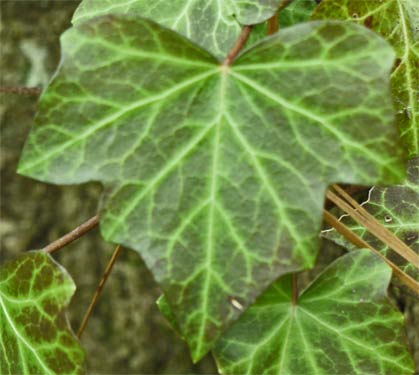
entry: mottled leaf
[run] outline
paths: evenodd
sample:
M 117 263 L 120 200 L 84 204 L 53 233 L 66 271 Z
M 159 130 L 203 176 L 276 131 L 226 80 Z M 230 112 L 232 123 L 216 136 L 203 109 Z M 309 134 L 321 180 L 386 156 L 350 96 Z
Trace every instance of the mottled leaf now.
M 84 352 L 69 326 L 64 310 L 75 291 L 75 285 L 65 270 L 56 263 L 47 253 L 40 251 L 28 252 L 16 259 L 1 266 L 0 271 L 0 373 L 13 375 L 22 374 L 32 375 L 37 374 L 56 374 L 60 375 L 69 374 L 83 374 L 85 370 L 85 357 Z
M 109 14 L 126 14 L 132 17 L 136 16 L 150 19 L 183 35 L 212 53 L 220 59 L 225 58 L 239 36 L 243 25 L 261 23 L 275 14 L 281 0 L 168 0 L 158 0 L 151 2 L 147 0 L 84 0 L 77 9 L 72 22 L 76 24 L 98 16 Z
M 362 206 L 376 218 L 379 222 L 390 230 L 416 252 L 419 254 L 419 157 L 409 161 L 408 172 L 408 177 L 404 184 L 386 187 L 382 187 L 376 186 L 371 189 L 368 200 Z M 350 216 L 344 215 L 340 220 L 354 232 L 407 273 L 415 279 L 419 280 L 419 271 L 414 265 L 407 261 L 374 236 L 364 227 L 353 220 Z M 340 234 L 334 229 L 323 231 L 323 236 L 350 250 L 354 250 L 358 248 Z
M 384 0 L 380 1 L 338 0 L 323 0 L 314 15 L 314 19 L 329 19 L 352 20 L 369 28 L 379 33 L 389 41 L 396 51 L 397 59 L 392 75 L 391 83 L 395 101 L 395 105 L 398 110 L 397 119 L 400 129 L 402 138 L 411 156 L 419 155 L 419 0 Z
M 280 375 L 325 374 L 357 374 L 368 375 L 413 374 L 414 370 L 413 362 L 406 346 L 402 314 L 396 310 L 386 297 L 386 292 L 391 276 L 391 270 L 385 262 L 368 250 L 359 250 L 343 256 L 329 266 L 300 296 L 296 306 L 292 301 L 292 276 L 284 276 L 263 294 L 217 343 L 214 353 L 221 374 L 276 374 Z
M 101 216 L 101 232 L 106 239 L 139 251 L 163 289 L 196 360 L 205 354 L 219 335 L 242 312 L 230 303 L 232 296 L 245 307 L 279 275 L 312 266 L 316 257 L 318 236 L 322 220 L 323 198 L 327 186 L 334 181 L 369 184 L 399 181 L 403 171 L 388 86 L 388 74 L 393 62 L 393 52 L 389 45 L 375 34 L 350 23 L 318 22 L 287 28 L 241 55 L 233 67 L 222 66 L 215 58 L 182 37 L 148 20 L 106 17 L 81 25 L 65 33 L 62 39 L 63 60 L 59 71 L 42 98 L 35 126 L 30 135 L 19 168 L 20 173 L 45 181 L 61 184 L 78 183 L 94 180 L 103 182 L 107 191 Z

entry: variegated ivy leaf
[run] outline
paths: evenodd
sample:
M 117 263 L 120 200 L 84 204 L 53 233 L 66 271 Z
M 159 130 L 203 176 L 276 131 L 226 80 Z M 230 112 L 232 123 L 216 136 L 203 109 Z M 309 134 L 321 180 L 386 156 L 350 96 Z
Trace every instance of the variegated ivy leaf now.
M 396 106 L 398 110 L 397 119 L 403 140 L 411 157 L 419 154 L 419 0 L 384 0 L 380 1 L 338 0 L 323 0 L 314 15 L 314 19 L 329 19 L 350 20 L 366 26 L 379 33 L 389 41 L 396 51 L 397 59 L 392 75 L 391 84 Z
M 334 181 L 369 184 L 398 181 L 404 172 L 396 128 L 392 127 L 393 115 L 387 78 L 394 59 L 392 48 L 376 34 L 351 23 L 317 22 L 287 28 L 242 54 L 233 66 L 220 65 L 217 59 L 179 35 L 150 21 L 116 16 L 100 18 L 71 29 L 62 38 L 63 59 L 59 70 L 41 100 L 35 126 L 30 135 L 19 168 L 20 173 L 45 181 L 62 184 L 77 183 L 93 180 L 104 182 L 107 192 L 101 215 L 101 232 L 106 239 L 138 250 L 163 289 L 196 360 L 207 352 L 223 330 L 242 313 L 231 302 L 232 296 L 245 308 L 279 275 L 312 266 L 316 257 L 318 232 L 321 226 L 324 190 Z
M 377 186 L 372 188 L 369 195 L 369 199 L 362 206 L 385 226 L 415 251 L 419 254 L 419 157 L 409 160 L 408 171 L 408 177 L 404 184 L 386 187 L 381 187 Z M 415 266 L 400 256 L 385 244 L 372 235 L 366 228 L 359 224 L 350 217 L 345 215 L 340 220 L 359 236 L 367 242 L 410 275 L 415 279 L 419 279 L 419 271 Z M 323 231 L 323 236 L 350 250 L 355 250 L 356 247 L 333 229 Z
M 77 9 L 72 22 L 76 24 L 98 16 L 109 14 L 124 14 L 134 17 L 148 18 L 183 35 L 221 59 L 225 57 L 236 41 L 241 31 L 241 24 L 246 25 L 261 23 L 275 14 L 282 0 L 156 0 L 152 2 L 148 0 L 84 0 Z
M 293 303 L 292 276 L 283 277 L 265 292 L 217 343 L 214 353 L 221 374 L 302 375 L 358 374 L 369 375 L 413 374 L 414 366 L 406 345 L 402 316 L 386 297 L 387 289 L 391 276 L 391 270 L 385 262 L 368 250 L 360 250 L 345 255 L 333 263 L 300 295 L 297 304 Z
M 0 267 L 0 373 L 6 375 L 28 374 L 26 375 L 43 374 L 48 375 L 81 374 L 85 372 L 85 357 L 84 352 L 69 326 L 64 310 L 68 304 L 75 290 L 75 286 L 72 280 L 65 270 L 56 263 L 47 253 L 40 251 L 28 252 L 16 259 L 5 264 Z

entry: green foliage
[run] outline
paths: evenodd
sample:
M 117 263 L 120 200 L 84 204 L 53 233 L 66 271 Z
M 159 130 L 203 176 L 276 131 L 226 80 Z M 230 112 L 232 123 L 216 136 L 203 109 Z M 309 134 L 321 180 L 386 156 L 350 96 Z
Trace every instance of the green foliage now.
M 377 2 L 324 0 L 318 8 L 312 0 L 295 0 L 279 13 L 280 32 L 266 39 L 266 21 L 289 1 L 273 0 L 156 0 L 83 0 L 73 19 L 74 27 L 61 36 L 62 61 L 54 78 L 42 96 L 36 120 L 22 155 L 19 172 L 42 181 L 63 184 L 100 181 L 106 190 L 100 212 L 102 234 L 106 240 L 138 250 L 166 295 L 158 300 L 159 308 L 190 347 L 195 362 L 213 348 L 221 373 L 276 374 L 367 374 L 410 373 L 414 370 L 403 340 L 401 315 L 389 304 L 385 294 L 392 272 L 379 257 L 364 250 L 351 252 L 328 267 L 295 301 L 291 273 L 311 268 L 316 260 L 325 189 L 334 181 L 365 185 L 399 183 L 404 176 L 404 154 L 395 128 L 390 86 L 397 105 L 399 126 L 410 156 L 418 155 L 418 65 L 419 47 L 414 28 L 419 18 L 419 6 L 411 0 L 388 0 Z M 31 252 L 0 270 L 1 373 L 82 373 L 84 355 L 68 325 L 63 311 L 75 289 L 71 279 L 43 252 Z M 410 244 L 419 245 L 416 220 L 419 216 L 418 158 L 410 160 L 409 179 L 402 185 L 374 189 L 365 207 Z M 235 56 L 234 64 L 223 62 L 246 24 L 257 24 L 248 42 L 251 47 Z M 344 218 L 353 230 L 371 242 L 366 230 Z M 314 19 L 353 20 L 357 22 L 325 21 L 306 22 L 316 7 Z M 326 236 L 353 249 L 332 230 Z M 391 259 L 394 255 L 388 248 L 371 243 Z M 404 269 L 417 277 L 417 271 L 403 263 Z M 375 30 L 393 45 L 398 59 L 389 43 L 368 28 Z
M 395 105 L 398 110 L 397 119 L 403 140 L 411 157 L 419 155 L 419 21 L 419 0 L 394 0 L 372 1 L 344 0 L 323 0 L 314 15 L 314 19 L 328 19 L 351 20 L 369 27 L 386 38 L 393 46 L 397 54 L 396 64 L 392 73 L 391 83 L 395 101 Z
M 368 201 L 362 205 L 370 213 L 383 225 L 389 229 L 415 251 L 419 254 L 419 157 L 409 160 L 408 169 L 408 178 L 403 184 L 386 187 L 374 186 L 370 192 Z M 366 230 L 366 228 L 360 225 L 349 216 L 343 216 L 341 221 L 359 236 L 397 265 L 405 272 L 409 274 L 415 279 L 419 280 L 419 271 L 415 266 L 400 256 L 396 253 L 384 243 L 379 240 Z M 350 250 L 354 250 L 357 248 L 347 240 L 334 229 L 323 232 L 323 236 Z
M 398 181 L 403 169 L 395 130 L 392 126 L 392 110 L 386 77 L 393 63 L 393 52 L 386 42 L 369 31 L 349 23 L 317 22 L 287 28 L 244 53 L 233 66 L 220 66 L 217 59 L 182 37 L 150 21 L 116 16 L 96 19 L 71 29 L 62 38 L 63 60 L 60 69 L 42 98 L 38 115 L 21 160 L 20 173 L 45 181 L 64 184 L 98 180 L 103 182 L 107 190 L 101 218 L 101 229 L 105 239 L 138 250 L 163 289 L 196 361 L 206 353 L 220 334 L 242 312 L 229 302 L 232 296 L 245 308 L 279 275 L 313 266 L 317 251 L 317 236 L 321 224 L 323 195 L 327 186 L 334 181 L 369 184 Z
M 291 276 L 283 277 L 258 299 L 240 319 L 221 339 L 215 349 L 215 357 L 222 374 L 285 374 L 290 375 L 313 374 L 412 374 L 414 370 L 413 364 L 406 347 L 402 316 L 386 298 L 386 292 L 391 276 L 391 269 L 378 257 L 367 250 L 360 250 L 345 255 L 329 266 L 301 295 L 296 306 L 292 301 L 293 288 Z
M 84 353 L 69 326 L 63 309 L 68 305 L 75 290 L 75 286 L 69 275 L 44 252 L 38 251 L 26 253 L 15 260 L 5 263 L 0 269 L 0 373 L 13 375 L 20 374 L 32 375 L 37 374 L 84 374 Z

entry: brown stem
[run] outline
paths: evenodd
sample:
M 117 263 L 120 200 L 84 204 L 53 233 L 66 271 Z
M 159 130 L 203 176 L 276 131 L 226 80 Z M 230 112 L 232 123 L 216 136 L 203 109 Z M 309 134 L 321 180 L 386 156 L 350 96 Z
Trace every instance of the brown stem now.
M 383 259 L 392 269 L 396 277 L 407 286 L 412 290 L 419 295 L 419 283 L 407 274 L 405 273 L 397 266 L 377 250 L 356 234 L 349 228 L 343 223 L 336 218 L 328 211 L 324 210 L 324 218 L 326 222 L 334 228 L 347 239 L 356 246 L 360 248 L 368 248 Z
M 243 28 L 243 29 L 236 43 L 230 51 L 227 56 L 224 62 L 223 61 L 223 65 L 228 66 L 232 64 L 241 50 L 243 49 L 248 39 L 253 28 L 253 26 L 252 25 L 248 25 Z
M 276 33 L 279 29 L 279 25 L 278 14 L 273 15 L 268 21 L 267 26 L 267 33 L 268 35 L 272 35 Z
M 41 88 L 35 87 L 0 87 L 0 93 L 12 94 L 23 95 L 28 95 L 39 96 L 42 92 Z
M 276 33 L 279 29 L 279 15 L 281 11 L 291 4 L 293 0 L 283 0 L 279 6 L 277 12 L 268 20 L 267 27 L 267 33 L 268 35 L 272 35 Z
M 298 287 L 298 273 L 293 273 L 293 297 L 292 302 L 295 307 L 298 303 L 299 292 Z
M 119 244 L 115 249 L 107 265 L 103 275 L 87 310 L 80 327 L 76 335 L 80 338 L 84 331 L 92 313 L 94 308 L 97 303 L 104 286 L 112 270 L 116 260 L 122 251 L 122 248 Z
M 99 224 L 99 215 L 95 215 L 95 216 L 91 218 L 87 221 L 76 228 L 62 237 L 46 246 L 43 250 L 49 253 L 52 253 L 64 247 L 72 242 L 76 240 L 94 228 Z

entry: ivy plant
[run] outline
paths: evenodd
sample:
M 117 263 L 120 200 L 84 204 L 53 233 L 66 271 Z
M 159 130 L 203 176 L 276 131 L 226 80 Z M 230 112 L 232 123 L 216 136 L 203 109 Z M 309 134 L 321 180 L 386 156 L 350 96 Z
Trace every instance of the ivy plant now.
M 20 161 L 19 173 L 48 183 L 76 184 L 99 180 L 106 189 L 100 207 L 100 229 L 105 240 L 134 249 L 141 255 L 165 294 L 159 303 L 162 311 L 190 347 L 192 359 L 196 362 L 213 349 L 221 373 L 312 374 L 413 372 L 413 368 L 404 339 L 402 317 L 385 298 L 392 270 L 383 261 L 366 250 L 350 253 L 333 264 L 299 297 L 294 273 L 313 268 L 318 253 L 325 192 L 333 182 L 368 185 L 401 183 L 405 177 L 405 159 L 417 152 L 417 112 L 413 102 L 417 45 L 412 42 L 399 47 L 399 37 L 413 22 L 411 18 L 393 32 L 344 20 L 334 2 L 325 0 L 317 9 L 314 1 L 243 0 L 207 1 L 83 0 L 73 18 L 73 27 L 61 36 L 62 59 L 56 73 L 40 99 L 39 108 Z M 393 100 L 412 105 L 397 130 Z M 411 3 L 399 9 L 410 16 L 417 14 L 417 5 Z M 390 0 L 380 9 L 367 9 L 368 14 L 393 9 Z M 349 1 L 340 4 L 347 15 L 354 5 Z
M 385 78 L 393 63 L 393 52 L 383 39 L 352 24 L 314 23 L 288 28 L 244 53 L 232 66 L 226 65 L 192 43 L 148 20 L 114 16 L 97 19 L 76 27 L 65 34 L 62 40 L 65 56 L 60 71 L 44 95 L 36 121 L 21 160 L 20 173 L 56 183 L 69 183 L 99 180 L 106 185 L 108 192 L 102 217 L 102 232 L 105 238 L 139 251 L 164 289 L 182 328 L 187 334 L 195 359 L 202 357 L 224 329 L 240 312 L 228 302 L 230 295 L 246 306 L 271 282 L 283 273 L 312 267 L 316 253 L 316 238 L 321 225 L 322 197 L 328 184 L 337 181 L 368 184 L 398 180 L 401 163 L 392 122 L 391 105 Z M 371 124 L 365 132 L 357 131 L 366 121 Z M 104 39 L 108 34 L 114 35 L 115 40 Z M 86 121 L 75 121 L 81 114 Z M 104 74 L 111 79 L 102 81 Z

